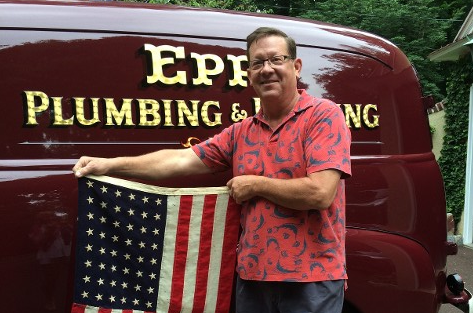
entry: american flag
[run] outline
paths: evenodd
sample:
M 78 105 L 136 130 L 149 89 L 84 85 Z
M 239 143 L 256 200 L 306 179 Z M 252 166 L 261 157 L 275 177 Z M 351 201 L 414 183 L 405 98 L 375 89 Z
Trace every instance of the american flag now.
M 79 199 L 74 300 L 71 313 L 86 313 L 189 312 L 228 313 L 230 309 L 239 226 L 239 207 L 229 196 L 226 187 L 204 188 L 163 188 L 105 176 L 91 176 L 79 179 Z

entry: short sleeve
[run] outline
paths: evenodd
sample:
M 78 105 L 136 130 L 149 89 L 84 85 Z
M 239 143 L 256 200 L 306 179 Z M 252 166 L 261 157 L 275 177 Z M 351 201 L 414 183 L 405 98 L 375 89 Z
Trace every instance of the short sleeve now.
M 334 169 L 339 170 L 342 174 L 342 178 L 347 178 L 351 176 L 351 165 L 350 156 L 351 134 L 349 129 L 346 124 L 344 115 L 341 109 L 333 102 L 323 99 L 315 99 L 316 104 L 312 107 L 306 130 L 306 137 L 304 147 L 308 174 L 328 169 Z
M 193 150 L 204 163 L 215 172 L 225 171 L 231 167 L 234 148 L 234 137 L 235 129 L 239 124 L 234 124 L 232 125 L 213 137 L 192 147 Z

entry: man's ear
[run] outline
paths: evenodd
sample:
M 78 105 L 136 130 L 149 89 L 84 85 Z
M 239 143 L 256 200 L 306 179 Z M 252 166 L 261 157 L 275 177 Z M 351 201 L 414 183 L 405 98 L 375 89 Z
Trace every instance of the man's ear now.
M 296 71 L 296 76 L 299 80 L 300 76 L 300 75 L 302 67 L 302 60 L 300 58 L 296 58 L 293 63 L 294 63 L 295 73 Z
M 249 80 L 249 85 L 252 86 L 252 80 L 250 78 L 251 73 L 249 69 L 245 72 L 247 72 L 248 82 Z

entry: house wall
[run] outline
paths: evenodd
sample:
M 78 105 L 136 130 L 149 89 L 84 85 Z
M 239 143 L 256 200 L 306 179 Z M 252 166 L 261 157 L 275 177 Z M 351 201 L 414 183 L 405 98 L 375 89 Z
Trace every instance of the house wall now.
M 441 150 L 443 145 L 443 141 L 445 133 L 444 126 L 445 128 L 445 115 L 444 106 L 441 102 L 436 104 L 434 108 L 428 110 L 429 123 L 431 127 L 434 131 L 432 135 L 433 147 L 433 152 L 437 160 L 441 157 Z

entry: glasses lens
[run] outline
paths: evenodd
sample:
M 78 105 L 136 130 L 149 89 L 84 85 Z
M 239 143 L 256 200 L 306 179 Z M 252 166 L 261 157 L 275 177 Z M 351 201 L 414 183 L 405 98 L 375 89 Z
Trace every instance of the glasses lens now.
M 262 67 L 265 60 L 255 60 L 250 63 L 250 68 L 254 70 L 260 69 Z
M 269 59 L 269 60 L 271 64 L 276 65 L 278 66 L 283 64 L 285 59 L 285 57 L 283 56 L 275 56 Z
M 267 61 L 270 66 L 280 66 L 284 64 L 285 60 L 289 58 L 288 56 L 282 55 L 277 55 L 268 59 L 262 60 L 254 60 L 250 62 L 250 69 L 254 70 L 258 70 L 262 68 L 263 67 L 265 62 Z

